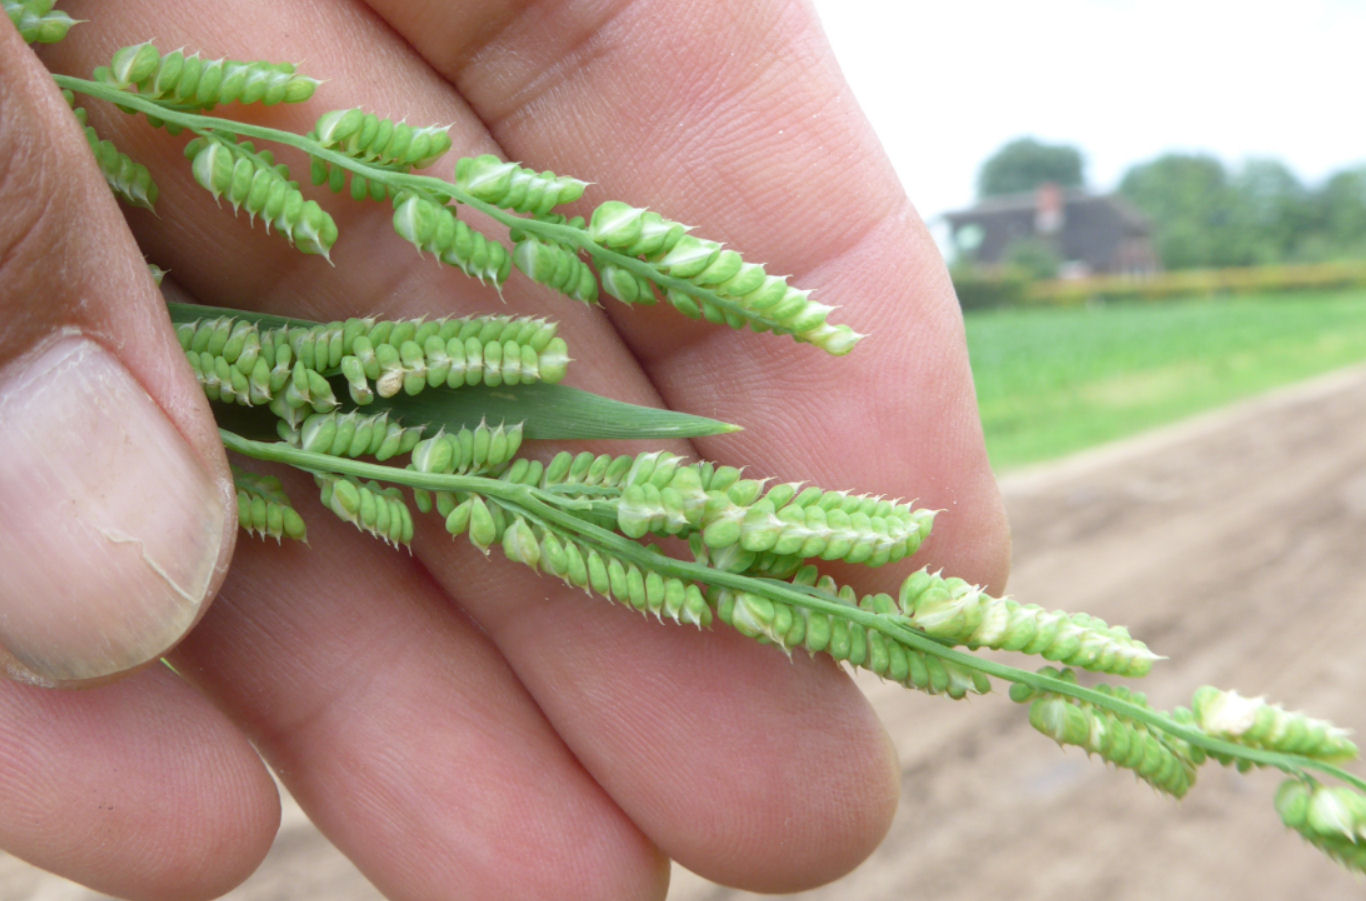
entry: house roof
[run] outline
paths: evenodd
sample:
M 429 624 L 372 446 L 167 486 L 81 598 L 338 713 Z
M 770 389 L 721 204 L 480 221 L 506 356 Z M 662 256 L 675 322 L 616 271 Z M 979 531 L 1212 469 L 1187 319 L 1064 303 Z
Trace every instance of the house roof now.
M 945 214 L 944 218 L 950 224 L 956 242 L 961 246 L 962 230 L 971 225 L 981 230 L 972 256 L 981 263 L 993 264 L 1005 261 L 1012 244 L 1022 240 L 1041 240 L 1050 243 L 1063 262 L 1082 262 L 1095 271 L 1111 271 L 1118 266 L 1125 247 L 1148 237 L 1151 229 L 1148 219 L 1124 199 L 1116 195 L 1096 195 L 1077 189 L 1060 189 L 1050 186 L 1035 192 L 987 198 L 974 207 Z M 1045 211 L 1050 204 L 1057 208 L 1051 222 Z
M 1117 194 L 1094 194 L 1081 189 L 1061 189 L 1060 193 L 1067 212 L 1089 208 L 1108 207 L 1135 227 L 1147 231 L 1151 227 L 1148 218 L 1123 197 Z M 944 214 L 945 218 L 955 224 L 959 221 L 976 221 L 983 217 L 1024 212 L 1035 213 L 1039 199 L 1037 190 L 1021 193 L 984 198 L 972 207 Z

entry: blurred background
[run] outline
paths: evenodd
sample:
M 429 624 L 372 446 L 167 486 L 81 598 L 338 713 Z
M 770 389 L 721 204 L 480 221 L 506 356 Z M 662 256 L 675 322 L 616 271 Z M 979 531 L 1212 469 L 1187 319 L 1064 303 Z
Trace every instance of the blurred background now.
M 1360 39 L 1366 32 L 1366 5 L 1346 0 L 1291 2 L 1056 0 L 1040 4 L 996 2 L 886 4 L 868 0 L 815 0 L 854 92 L 873 122 L 901 179 L 949 260 L 963 305 L 988 443 L 998 472 L 1064 454 L 1366 358 L 1366 132 L 1359 117 Z

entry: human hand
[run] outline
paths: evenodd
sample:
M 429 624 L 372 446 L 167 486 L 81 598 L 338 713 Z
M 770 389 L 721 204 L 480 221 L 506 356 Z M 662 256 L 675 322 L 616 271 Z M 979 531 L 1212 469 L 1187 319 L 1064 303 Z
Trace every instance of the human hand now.
M 895 756 L 865 701 L 833 664 L 765 649 L 728 633 L 664 628 L 513 567 L 488 561 L 441 535 L 418 536 L 412 558 L 388 551 L 344 525 L 311 516 L 311 547 L 241 546 L 213 609 L 170 657 L 184 681 L 157 667 L 96 691 L 74 694 L 0 686 L 0 757 L 16 761 L 0 784 L 0 808 L 20 813 L 0 826 L 0 846 L 115 895 L 186 898 L 221 893 L 255 867 L 274 830 L 275 791 L 246 740 L 254 742 L 327 835 L 390 897 L 661 897 L 670 856 L 709 878 L 758 890 L 792 890 L 834 878 L 864 858 L 883 834 L 897 799 Z M 523 282 L 508 288 L 508 306 L 460 276 L 419 261 L 393 237 L 388 207 L 347 205 L 332 269 L 231 218 L 192 184 L 177 143 L 113 112 L 99 126 L 154 171 L 163 194 L 158 217 L 131 215 L 142 246 L 197 301 L 320 318 L 458 314 L 512 309 L 555 317 L 577 360 L 570 381 L 636 403 L 661 403 L 747 425 L 747 432 L 673 449 L 751 467 L 752 472 L 913 498 L 947 511 L 919 559 L 998 587 L 1005 573 L 1005 526 L 981 445 L 956 304 L 944 268 L 841 81 L 810 9 L 791 3 L 698 6 L 684 23 L 676 8 L 647 3 L 450 11 L 431 3 L 238 3 L 222 10 L 147 2 L 69 10 L 92 21 L 47 54 L 54 69 L 85 74 L 119 46 L 148 38 L 241 59 L 290 59 L 325 82 L 306 109 L 266 110 L 272 122 L 306 130 L 319 110 L 357 106 L 418 124 L 454 122 L 455 154 L 492 153 L 595 180 L 603 194 L 659 209 L 741 249 L 842 307 L 841 320 L 875 336 L 838 362 L 810 348 L 687 322 L 667 311 L 582 310 Z M 109 338 L 150 370 L 143 383 L 177 385 L 178 430 L 206 449 L 213 434 L 165 324 L 153 322 L 145 286 L 97 285 L 103 307 L 121 310 L 136 290 L 149 313 Z M 209 448 L 201 464 L 218 491 L 223 464 Z M 174 641 L 177 631 L 140 646 L 146 660 Z M 119 260 L 130 273 L 141 263 L 125 244 Z M 101 238 L 118 223 L 80 228 Z

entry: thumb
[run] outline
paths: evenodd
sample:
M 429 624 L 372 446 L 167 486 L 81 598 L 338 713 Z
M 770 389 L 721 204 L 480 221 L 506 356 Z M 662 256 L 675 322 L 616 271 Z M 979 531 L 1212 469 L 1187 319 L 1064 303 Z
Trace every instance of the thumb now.
M 0 587 L 0 672 L 25 681 L 51 685 L 102 679 L 158 658 L 196 622 L 225 569 L 236 528 L 230 479 L 205 398 L 190 374 L 147 268 L 73 117 L 43 66 L 0 16 L 0 247 Z

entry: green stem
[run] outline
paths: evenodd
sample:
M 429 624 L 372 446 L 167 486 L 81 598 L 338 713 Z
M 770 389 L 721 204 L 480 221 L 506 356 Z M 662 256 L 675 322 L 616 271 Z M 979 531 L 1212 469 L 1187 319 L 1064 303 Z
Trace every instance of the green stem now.
M 758 330 L 784 331 L 780 322 L 747 310 L 734 301 L 685 280 L 663 274 L 653 264 L 597 244 L 582 228 L 519 215 L 474 197 L 451 181 L 374 166 L 327 147 L 310 137 L 281 129 L 186 111 L 111 84 L 56 73 L 52 76 L 61 88 L 106 101 L 126 110 L 135 111 L 203 135 L 225 133 L 289 146 L 373 182 L 395 189 L 407 188 L 420 194 L 441 196 L 475 209 L 511 229 L 515 228 L 551 242 L 567 245 L 588 254 L 597 261 L 628 270 L 665 290 L 677 290 L 741 317 Z
M 224 445 L 230 450 L 264 461 L 281 463 L 312 472 L 325 471 L 434 491 L 468 492 L 492 499 L 510 510 L 565 531 L 603 551 L 670 576 L 710 586 L 762 595 L 786 604 L 834 616 L 886 635 L 899 644 L 1007 682 L 1023 684 L 1035 690 L 1073 698 L 1175 737 L 1205 751 L 1298 775 L 1311 768 L 1366 791 L 1366 781 L 1330 763 L 1302 756 L 1252 748 L 1215 738 L 1193 727 L 1179 724 L 1162 712 L 1043 673 L 1024 670 L 953 648 L 888 616 L 829 599 L 783 582 L 713 569 L 702 564 L 646 552 L 638 543 L 594 524 L 567 510 L 540 488 L 480 476 L 436 474 L 310 452 L 284 443 L 254 441 L 220 428 Z
M 60 87 L 106 101 L 126 110 L 131 110 L 203 134 L 227 134 L 272 142 L 292 147 L 323 161 L 392 188 L 409 188 L 419 193 L 440 195 L 487 214 L 509 228 L 516 227 L 539 233 L 554 240 L 570 243 L 580 230 L 565 225 L 527 219 L 472 196 L 452 182 L 434 177 L 396 171 L 364 162 L 325 146 L 310 137 L 282 129 L 181 110 L 111 84 L 58 74 L 53 76 Z

